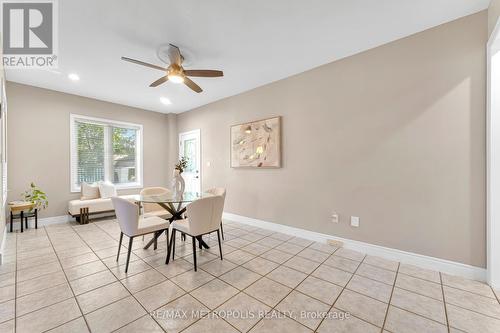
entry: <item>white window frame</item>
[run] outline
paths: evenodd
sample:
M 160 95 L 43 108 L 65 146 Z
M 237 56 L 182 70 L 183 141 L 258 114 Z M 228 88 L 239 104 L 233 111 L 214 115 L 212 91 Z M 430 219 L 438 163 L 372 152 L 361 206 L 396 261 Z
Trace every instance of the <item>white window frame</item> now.
M 117 189 L 136 189 L 143 188 L 143 125 L 132 123 L 108 119 L 92 117 L 75 114 L 70 114 L 70 188 L 71 193 L 81 192 L 80 186 L 76 184 L 76 172 L 74 172 L 73 167 L 77 165 L 77 157 L 74 136 L 76 132 L 75 122 L 79 120 L 89 123 L 100 125 L 107 125 L 126 128 L 130 128 L 138 130 L 136 149 L 136 157 L 138 160 L 136 173 L 137 181 L 132 183 L 120 184 L 115 184 Z M 105 181 L 111 181 L 111 169 L 108 162 L 105 158 Z M 105 135 L 105 142 L 104 144 L 105 148 L 111 146 L 107 139 L 109 135 Z

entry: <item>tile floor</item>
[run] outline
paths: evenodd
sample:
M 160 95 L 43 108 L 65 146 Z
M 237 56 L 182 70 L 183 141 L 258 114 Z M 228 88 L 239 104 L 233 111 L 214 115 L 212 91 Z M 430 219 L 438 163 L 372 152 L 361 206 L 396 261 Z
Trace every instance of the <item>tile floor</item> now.
M 144 243 L 140 238 L 135 242 L 129 272 L 124 273 L 125 246 L 118 264 L 115 259 L 120 229 L 115 220 L 104 220 L 85 225 L 70 224 L 54 225 L 22 233 L 7 233 L 5 265 L 0 266 L 0 332 L 169 332 L 356 332 L 500 332 L 500 305 L 494 291 L 484 284 L 355 252 L 227 221 L 224 226 L 226 238 L 223 246 L 224 260 L 219 260 L 216 237 L 205 238 L 212 249 L 199 252 L 199 270 L 195 273 L 192 268 L 191 243 L 177 240 L 176 259 L 168 266 L 164 264 L 166 241 L 162 239 L 157 250 L 143 250 Z

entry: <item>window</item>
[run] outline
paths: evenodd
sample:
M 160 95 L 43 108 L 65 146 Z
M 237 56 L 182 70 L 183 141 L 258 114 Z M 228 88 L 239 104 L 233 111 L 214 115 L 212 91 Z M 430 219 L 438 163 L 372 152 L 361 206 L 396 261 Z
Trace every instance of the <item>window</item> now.
M 93 183 L 99 181 L 110 181 L 120 188 L 142 187 L 142 125 L 126 123 L 103 119 L 86 117 L 71 114 L 71 192 L 79 192 L 81 182 Z

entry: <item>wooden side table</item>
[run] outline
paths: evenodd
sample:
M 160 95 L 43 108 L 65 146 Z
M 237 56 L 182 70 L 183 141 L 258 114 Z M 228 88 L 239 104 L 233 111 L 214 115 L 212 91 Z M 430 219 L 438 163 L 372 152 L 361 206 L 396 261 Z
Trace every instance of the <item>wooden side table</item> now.
M 37 229 L 37 209 L 34 210 L 34 212 L 30 213 L 29 210 L 35 206 L 32 202 L 20 201 L 9 202 L 10 214 L 10 232 L 13 232 L 13 222 L 15 218 L 20 218 L 21 226 L 21 232 L 25 231 L 24 230 L 23 225 L 24 219 L 26 223 L 26 228 L 28 228 L 28 217 L 35 217 L 35 229 Z M 18 212 L 18 214 L 15 213 Z

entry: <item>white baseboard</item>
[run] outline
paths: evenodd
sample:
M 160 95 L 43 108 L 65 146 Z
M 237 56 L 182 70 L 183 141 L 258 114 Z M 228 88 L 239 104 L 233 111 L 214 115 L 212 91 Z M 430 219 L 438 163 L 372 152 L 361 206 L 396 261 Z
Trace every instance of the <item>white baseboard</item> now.
M 3 263 L 4 257 L 4 252 L 6 239 L 7 229 L 7 225 L 6 227 L 5 225 L 4 230 L 2 237 L 2 240 L 0 244 L 0 265 L 4 264 Z
M 69 215 L 64 215 L 60 216 L 56 216 L 43 218 L 38 218 L 38 225 L 39 227 L 48 225 L 66 223 L 66 222 L 75 221 L 75 219 Z M 13 230 L 20 230 L 20 221 L 16 219 L 13 226 Z M 35 226 L 35 222 L 33 218 L 30 218 L 28 222 L 29 226 L 29 228 L 34 228 Z M 8 221 L 6 225 L 6 230 L 8 227 L 10 231 L 10 221 Z
M 280 224 L 265 221 L 243 216 L 226 212 L 224 212 L 223 218 L 232 221 L 250 225 L 269 230 L 283 233 L 319 242 L 326 243 L 328 239 L 343 242 L 345 248 L 355 250 L 364 253 L 412 265 L 453 275 L 461 276 L 470 279 L 486 282 L 486 269 L 461 263 L 400 250 L 367 243 L 343 238 Z

